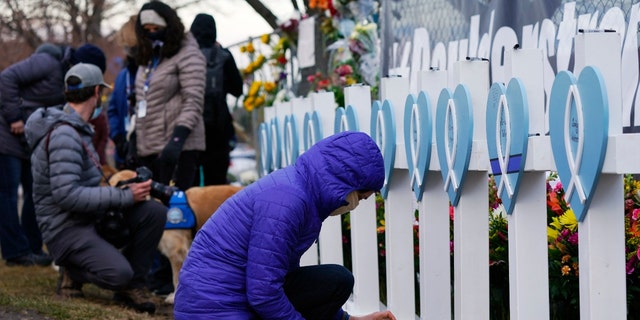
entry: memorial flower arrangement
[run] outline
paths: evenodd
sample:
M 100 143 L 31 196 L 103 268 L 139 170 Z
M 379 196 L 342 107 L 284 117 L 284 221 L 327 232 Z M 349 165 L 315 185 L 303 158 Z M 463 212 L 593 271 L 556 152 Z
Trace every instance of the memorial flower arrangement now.
M 378 30 L 377 25 L 374 21 L 377 14 L 378 2 L 370 0 L 318 0 L 310 2 L 310 8 L 320 10 L 320 29 L 327 47 L 328 57 L 328 66 L 326 75 L 320 71 L 306 80 L 310 82 L 310 92 L 325 90 L 334 92 L 336 103 L 340 106 L 344 106 L 344 88 L 358 83 L 372 86 L 372 99 L 377 98 L 379 77 L 378 52 Z M 328 83 L 320 82 L 327 79 Z
M 241 71 L 243 78 L 249 89 L 245 95 L 243 101 L 243 105 L 246 110 L 250 111 L 263 106 L 271 106 L 275 103 L 281 101 L 287 101 L 291 98 L 291 94 L 285 84 L 287 79 L 288 53 L 292 47 L 296 36 L 297 20 L 291 19 L 281 25 L 279 34 L 264 34 L 259 39 L 259 43 L 265 50 L 256 49 L 252 40 L 240 48 L 240 52 L 249 55 L 250 61 Z

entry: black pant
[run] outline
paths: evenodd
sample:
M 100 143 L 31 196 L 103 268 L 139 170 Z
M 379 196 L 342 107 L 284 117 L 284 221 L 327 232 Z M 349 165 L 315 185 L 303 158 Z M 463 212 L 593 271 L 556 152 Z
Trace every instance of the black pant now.
M 219 131 L 212 127 L 206 127 L 205 129 L 207 133 L 206 138 L 206 148 L 201 157 L 199 163 L 203 170 L 203 178 L 200 184 L 205 186 L 212 185 L 217 185 L 228 184 L 227 174 L 230 162 L 230 156 L 231 148 L 229 144 L 229 138 L 217 132 Z
M 198 161 L 201 151 L 190 150 L 181 152 L 178 162 L 175 167 L 170 167 L 158 160 L 158 155 L 153 155 L 141 158 L 140 159 L 140 164 L 149 168 L 153 174 L 153 180 L 165 184 L 169 184 L 172 179 L 175 183 L 175 186 L 181 190 L 186 191 L 188 188 L 193 186 L 198 176 Z
M 121 290 L 131 288 L 139 288 L 144 286 L 147 273 L 152 262 L 153 254 L 157 247 L 163 232 L 166 221 L 166 207 L 156 201 L 143 201 L 125 210 L 125 219 L 130 228 L 131 236 L 130 242 L 120 251 L 98 235 L 93 225 L 74 226 L 63 231 L 47 244 L 48 249 L 55 259 L 56 263 L 67 268 L 69 275 L 72 280 L 84 283 L 89 282 L 106 289 L 113 290 Z
M 301 267 L 287 274 L 284 285 L 284 291 L 290 301 L 297 311 L 301 313 L 304 318 L 308 320 L 319 319 L 333 319 L 342 306 L 345 304 L 353 290 L 354 280 L 352 273 L 344 267 L 339 265 L 318 265 Z

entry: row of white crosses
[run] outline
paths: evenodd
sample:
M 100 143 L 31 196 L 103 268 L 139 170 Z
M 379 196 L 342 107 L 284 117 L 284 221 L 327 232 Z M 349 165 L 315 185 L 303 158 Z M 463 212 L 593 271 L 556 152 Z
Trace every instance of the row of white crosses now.
M 385 184 L 381 192 L 385 200 L 385 233 L 387 305 L 399 319 L 416 318 L 414 281 L 419 274 L 421 319 L 440 319 L 458 319 L 489 319 L 488 173 L 493 173 L 508 216 L 510 300 L 511 319 L 549 319 L 548 258 L 546 224 L 546 172 L 557 170 L 566 190 L 567 199 L 579 219 L 580 301 L 580 319 L 626 318 L 626 287 L 625 283 L 623 174 L 640 172 L 640 153 L 629 152 L 640 145 L 638 134 L 622 134 L 620 36 L 616 33 L 593 32 L 575 35 L 575 72 L 559 71 L 548 97 L 549 112 L 546 118 L 542 51 L 535 49 L 516 49 L 505 52 L 506 84 L 489 82 L 489 61 L 477 59 L 455 62 L 452 70 L 432 70 L 420 72 L 418 93 L 409 92 L 408 78 L 392 77 L 381 79 L 381 101 L 371 101 L 369 86 L 353 86 L 345 89 L 345 108 L 336 108 L 332 93 L 322 92 L 265 109 L 265 122 L 260 126 L 261 174 L 293 164 L 298 155 L 322 138 L 343 130 L 357 130 L 369 133 L 380 146 L 385 161 Z M 356 314 L 380 310 L 379 296 L 375 202 L 372 198 L 360 204 L 351 216 L 352 257 L 356 286 L 347 308 Z M 343 263 L 340 218 L 326 220 L 319 242 L 303 258 L 303 264 Z M 454 292 L 452 309 L 450 273 L 449 203 L 454 207 Z M 413 241 L 414 211 L 419 210 L 420 270 L 414 270 Z

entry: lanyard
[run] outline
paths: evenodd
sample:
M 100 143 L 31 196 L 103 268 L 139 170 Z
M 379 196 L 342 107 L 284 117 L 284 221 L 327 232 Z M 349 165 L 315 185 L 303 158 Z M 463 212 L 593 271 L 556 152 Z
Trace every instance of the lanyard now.
M 157 67 L 159 63 L 160 59 L 159 57 L 153 57 L 151 61 L 150 60 L 144 73 L 145 80 L 143 88 L 143 99 L 147 100 L 146 99 L 147 93 L 148 93 L 151 79 L 153 73 Z

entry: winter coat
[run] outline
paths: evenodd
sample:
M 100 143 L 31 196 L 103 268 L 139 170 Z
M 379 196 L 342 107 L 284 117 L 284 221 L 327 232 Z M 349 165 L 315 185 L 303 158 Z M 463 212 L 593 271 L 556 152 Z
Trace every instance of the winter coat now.
M 91 224 L 102 214 L 110 209 L 119 209 L 133 205 L 133 195 L 130 190 L 111 187 L 98 187 L 103 176 L 92 159 L 98 160 L 98 156 L 92 144 L 92 136 L 94 132 L 90 124 L 86 122 L 69 106 L 65 105 L 63 109 L 53 108 L 41 108 L 35 111 L 28 120 L 25 127 L 27 141 L 33 149 L 31 157 L 33 180 L 33 198 L 35 205 L 37 221 L 45 243 L 52 241 L 57 234 L 72 226 Z M 83 143 L 92 155 L 88 154 Z M 62 123 L 69 125 L 56 125 Z
M 336 208 L 348 204 L 345 200 L 348 193 L 357 190 L 380 190 L 384 180 L 384 164 L 379 148 L 369 136 L 360 132 L 344 132 L 320 141 L 299 157 L 294 165 L 278 170 L 250 185 L 226 201 L 204 225 L 197 234 L 181 271 L 175 298 L 174 319 L 253 319 L 257 316 L 261 319 L 303 319 L 284 294 L 283 286 L 286 274 L 299 267 L 300 257 L 318 238 L 322 223 Z
M 73 49 L 67 47 L 62 58 L 48 52 L 35 53 L 27 58 L 10 66 L 0 73 L 0 95 L 1 99 L 0 106 L 0 142 L 0 153 L 17 157 L 28 159 L 28 150 L 24 137 L 15 135 L 10 132 L 11 123 L 21 120 L 26 121 L 29 115 L 38 107 L 60 105 L 64 103 L 64 66 L 69 64 Z
M 130 70 L 128 66 L 121 70 L 116 78 L 111 96 L 108 106 L 107 112 L 109 123 L 109 134 L 110 138 L 115 140 L 116 136 L 122 135 L 125 136 L 127 135 L 125 119 L 129 116 L 129 102 L 128 91 L 133 89 L 136 74 Z
M 204 125 L 202 116 L 206 66 L 205 60 L 195 40 L 191 34 L 187 33 L 179 52 L 170 58 L 162 58 L 156 68 L 150 73 L 149 88 L 145 98 L 143 91 L 146 79 L 145 70 L 149 66 L 139 66 L 136 78 L 136 98 L 138 105 L 141 101 L 146 100 L 147 109 L 145 118 L 137 117 L 135 126 L 137 141 L 138 156 L 143 157 L 155 154 L 160 154 L 163 149 L 170 139 L 176 126 L 183 126 L 191 130 L 182 150 L 196 150 L 203 151 L 205 147 Z

